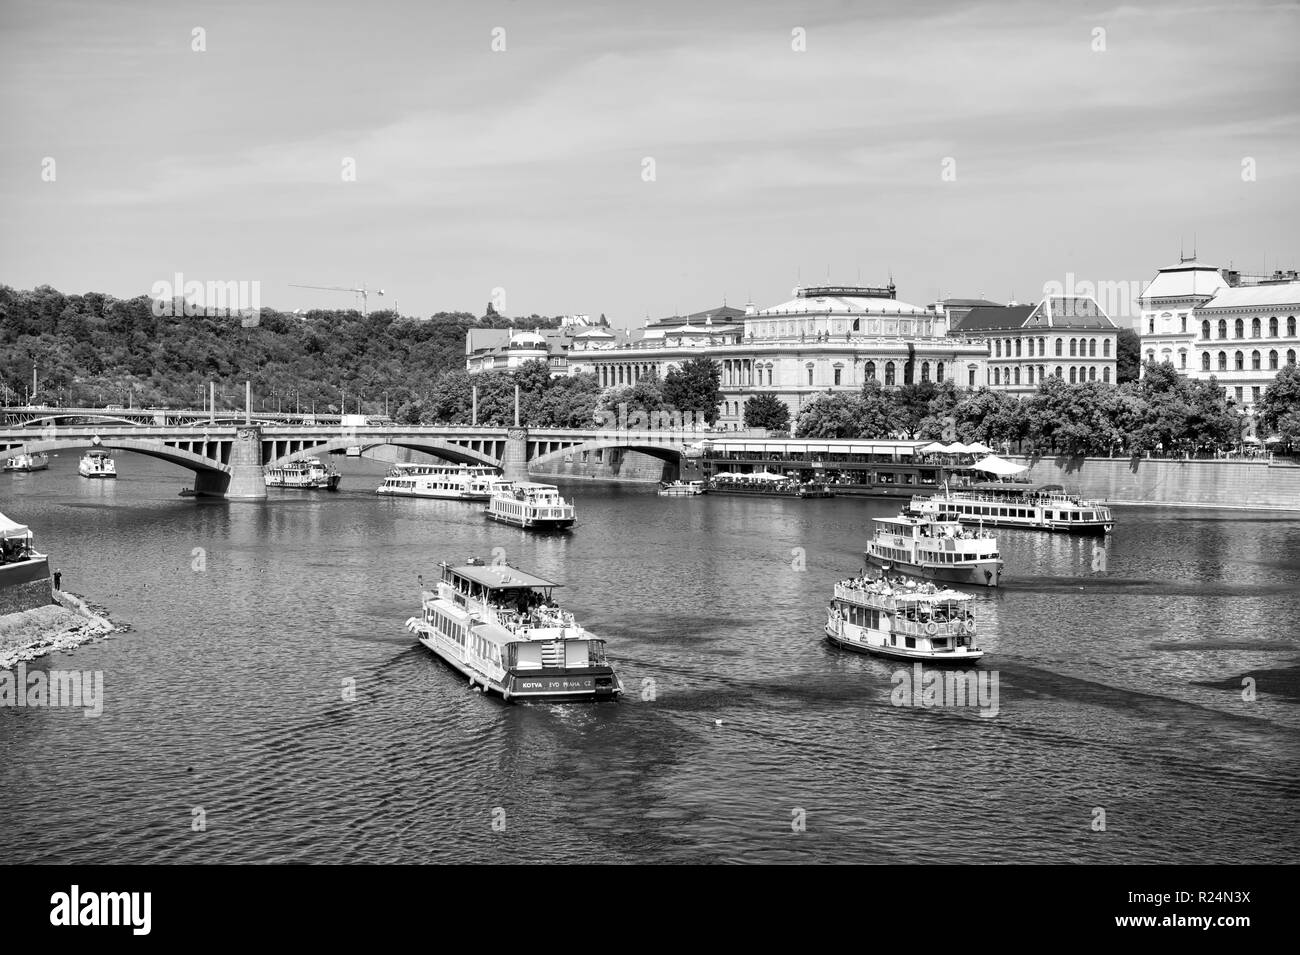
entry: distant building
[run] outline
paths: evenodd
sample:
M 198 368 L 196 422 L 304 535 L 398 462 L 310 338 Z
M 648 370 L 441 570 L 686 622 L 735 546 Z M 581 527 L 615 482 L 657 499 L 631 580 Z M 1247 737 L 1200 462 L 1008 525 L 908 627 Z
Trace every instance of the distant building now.
M 989 388 L 1023 395 L 1031 393 L 1050 375 L 1073 383 L 1085 381 L 1115 382 L 1118 328 L 1091 296 L 1047 296 L 1036 305 L 978 306 L 970 309 L 954 330 L 954 334 L 972 342 L 986 343 L 988 351 Z
M 1002 304 L 981 298 L 949 298 L 938 301 L 935 306 L 937 310 L 942 311 L 947 319 L 949 329 L 956 328 L 969 312 L 975 308 L 984 307 L 996 307 Z
M 589 347 L 611 347 L 615 344 L 626 344 L 630 339 L 629 333 L 599 325 L 583 325 L 574 323 L 557 329 L 518 330 L 494 328 L 472 328 L 467 330 L 465 350 L 466 370 L 471 373 L 515 370 L 529 361 L 544 360 L 549 364 L 552 377 L 570 376 L 586 369 L 581 362 L 575 365 L 570 361 L 574 350 Z
M 1181 371 L 1186 372 L 1194 365 L 1193 346 L 1196 332 L 1193 314 L 1195 309 L 1229 286 L 1220 270 L 1182 257 L 1177 265 L 1159 269 L 1156 276 L 1139 297 L 1140 313 L 1140 333 L 1144 358 L 1170 362 Z

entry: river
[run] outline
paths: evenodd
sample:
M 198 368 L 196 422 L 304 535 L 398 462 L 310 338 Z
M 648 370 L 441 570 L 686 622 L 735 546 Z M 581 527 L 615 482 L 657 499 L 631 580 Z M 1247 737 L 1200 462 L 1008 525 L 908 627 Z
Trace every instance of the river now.
M 266 505 L 180 499 L 190 472 L 135 454 L 118 455 L 119 480 L 93 483 L 76 475 L 76 455 L 64 452 L 44 474 L 0 476 L 0 511 L 31 526 L 70 590 L 104 606 L 131 630 L 27 666 L 103 672 L 103 715 L 88 719 L 80 709 L 0 709 L 0 848 L 8 862 L 458 862 L 1293 862 L 1300 842 L 1294 816 L 1300 748 L 1300 521 L 1288 514 L 1122 507 L 1107 542 L 1001 529 L 1006 586 L 979 596 L 981 669 L 998 675 L 996 716 L 972 707 L 893 706 L 897 663 L 835 651 L 823 638 L 824 609 L 834 581 L 859 570 L 869 519 L 893 509 L 884 501 L 657 497 L 651 488 L 571 483 L 579 520 L 571 534 L 539 536 L 485 521 L 477 505 L 375 497 L 385 466 L 350 458 L 338 494 L 272 490 Z M 492 555 L 496 547 L 520 567 L 563 582 L 562 603 L 602 637 L 629 692 L 620 704 L 510 706 L 471 690 L 403 629 L 439 560 Z

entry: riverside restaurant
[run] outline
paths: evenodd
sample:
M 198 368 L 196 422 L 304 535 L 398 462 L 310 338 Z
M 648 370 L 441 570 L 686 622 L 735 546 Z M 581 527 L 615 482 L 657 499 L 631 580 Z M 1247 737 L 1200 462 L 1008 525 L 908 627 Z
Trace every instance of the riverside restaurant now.
M 931 441 L 722 438 L 704 441 L 701 464 L 706 481 L 722 473 L 741 475 L 765 472 L 784 476 L 803 483 L 825 484 L 834 494 L 910 498 L 911 494 L 942 489 L 946 481 L 950 487 L 963 487 L 983 478 L 972 467 L 981 453 L 956 444 L 945 449 Z

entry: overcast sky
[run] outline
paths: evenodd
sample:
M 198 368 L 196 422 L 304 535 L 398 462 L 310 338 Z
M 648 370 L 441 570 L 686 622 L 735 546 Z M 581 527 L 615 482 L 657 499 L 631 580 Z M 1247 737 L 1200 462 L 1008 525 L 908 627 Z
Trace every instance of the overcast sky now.
M 883 284 L 892 271 L 901 300 L 925 305 L 940 295 L 1035 300 L 1049 281 L 1145 282 L 1197 235 L 1201 260 L 1253 271 L 1300 265 L 1299 7 L 1293 3 L 1113 6 L 1066 3 L 677 2 L 585 4 L 532 0 L 238 3 L 40 1 L 0 10 L 0 283 L 134 296 L 180 271 L 187 279 L 260 281 L 264 307 L 348 307 L 352 295 L 291 289 L 290 283 L 383 287 L 406 314 L 484 309 L 494 288 L 504 288 L 507 314 L 605 313 L 616 326 L 715 305 L 783 302 L 797 282 Z M 355 160 L 356 181 L 342 181 L 345 156 Z M 203 29 L 206 52 L 193 51 L 195 27 Z M 42 181 L 47 156 L 54 159 L 55 181 Z

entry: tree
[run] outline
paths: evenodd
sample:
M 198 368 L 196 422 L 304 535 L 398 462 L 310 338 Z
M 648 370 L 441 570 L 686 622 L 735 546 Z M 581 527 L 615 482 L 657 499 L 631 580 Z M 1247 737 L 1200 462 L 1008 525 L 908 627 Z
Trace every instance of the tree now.
M 940 393 L 940 388 L 933 381 L 924 381 L 905 384 L 893 392 L 893 407 L 896 412 L 895 427 L 910 439 L 915 438 L 924 420 L 930 413 L 930 404 Z M 872 378 L 867 384 L 877 384 Z
M 1141 370 L 1141 345 L 1140 338 L 1135 330 L 1131 328 L 1121 328 L 1118 333 L 1116 345 L 1116 383 L 1121 384 L 1137 380 Z
M 744 423 L 746 428 L 756 428 L 784 432 L 789 428 L 790 420 L 789 407 L 772 393 L 759 393 L 747 399 L 744 405 Z
M 1300 443 L 1300 366 L 1286 365 L 1266 388 L 1259 403 L 1258 412 L 1260 424 L 1267 433 L 1279 435 L 1287 445 Z
M 828 392 L 818 396 L 801 410 L 796 418 L 795 437 L 802 438 L 845 439 L 861 437 L 861 415 L 863 402 L 859 395 L 843 392 Z
M 703 417 L 707 424 L 714 425 L 719 417 L 718 407 L 722 400 L 720 388 L 721 370 L 717 363 L 706 357 L 697 357 L 684 362 L 680 367 L 670 370 L 663 382 L 663 397 L 665 404 L 685 415 L 693 412 Z

